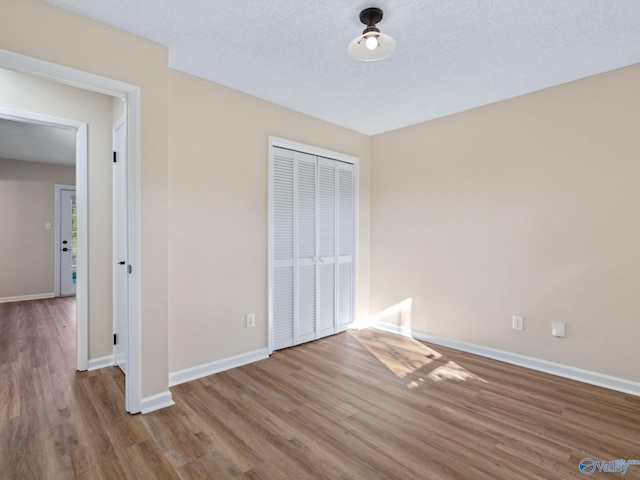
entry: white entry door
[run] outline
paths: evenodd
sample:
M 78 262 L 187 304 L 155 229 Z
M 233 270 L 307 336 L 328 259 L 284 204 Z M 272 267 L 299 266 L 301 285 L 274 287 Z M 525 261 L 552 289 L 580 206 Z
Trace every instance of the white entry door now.
M 126 123 L 122 122 L 114 129 L 113 194 L 113 253 L 114 257 L 113 292 L 114 356 L 116 364 L 126 375 L 127 371 L 128 317 L 128 281 L 129 277 L 128 248 L 128 167 L 126 152 Z
M 60 257 L 60 295 L 76 295 L 77 263 L 77 234 L 76 211 L 76 190 L 66 189 L 60 190 L 60 249 L 59 253 Z

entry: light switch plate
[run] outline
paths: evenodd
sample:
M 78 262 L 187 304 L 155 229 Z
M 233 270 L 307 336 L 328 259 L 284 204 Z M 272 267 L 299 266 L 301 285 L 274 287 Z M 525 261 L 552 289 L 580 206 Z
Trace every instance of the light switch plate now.
M 565 337 L 566 330 L 565 327 L 565 322 L 552 322 L 552 335 L 556 337 L 561 337 L 559 338 Z

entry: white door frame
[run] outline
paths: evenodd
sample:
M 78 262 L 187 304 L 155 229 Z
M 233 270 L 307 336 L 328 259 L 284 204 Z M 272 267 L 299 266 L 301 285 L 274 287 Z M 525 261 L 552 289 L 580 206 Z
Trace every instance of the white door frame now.
M 125 99 L 127 107 L 127 143 L 129 203 L 129 237 L 128 241 L 129 263 L 133 268 L 129 279 L 128 346 L 128 374 L 125 378 L 126 401 L 125 408 L 129 413 L 140 413 L 141 398 L 140 271 L 139 217 L 140 111 L 140 90 L 137 86 L 41 60 L 0 49 L 0 67 L 6 68 L 49 79 L 67 85 Z M 76 121 L 77 139 L 76 143 L 77 157 L 76 173 L 77 183 L 77 201 L 79 206 L 87 204 L 87 125 Z M 88 289 L 78 297 L 77 313 L 79 321 L 77 331 L 77 370 L 86 370 L 88 365 Z M 87 231 L 87 210 L 78 208 L 78 281 L 84 289 L 87 285 L 87 244 L 82 245 L 79 239 L 84 238 L 83 242 L 88 242 Z M 81 253 L 84 261 L 81 266 Z
M 54 239 L 54 252 L 55 250 L 54 259 L 54 293 L 57 297 L 61 295 L 60 271 L 61 267 L 60 260 L 60 248 L 61 250 L 60 239 L 61 201 L 60 194 L 62 190 L 71 190 L 76 191 L 76 185 L 69 185 L 55 184 L 54 187 L 55 191 L 54 196 L 55 194 Z

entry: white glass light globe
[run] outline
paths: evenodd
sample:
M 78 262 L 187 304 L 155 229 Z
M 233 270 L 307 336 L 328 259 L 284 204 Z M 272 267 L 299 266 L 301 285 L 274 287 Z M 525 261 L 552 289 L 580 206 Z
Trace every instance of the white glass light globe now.
M 395 40 L 390 36 L 383 33 L 377 33 L 376 35 L 370 36 L 360 35 L 351 41 L 347 49 L 350 56 L 357 60 L 366 61 L 374 61 L 382 59 L 392 54 L 396 45 Z M 372 38 L 374 41 L 374 48 L 370 48 L 368 43 Z

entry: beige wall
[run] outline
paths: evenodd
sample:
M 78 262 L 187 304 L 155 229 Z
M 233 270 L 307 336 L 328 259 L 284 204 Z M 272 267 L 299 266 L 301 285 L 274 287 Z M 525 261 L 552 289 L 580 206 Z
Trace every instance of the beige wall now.
M 45 294 L 52 294 L 54 290 L 54 278 L 55 256 L 54 252 L 55 212 L 55 184 L 75 185 L 75 167 L 5 159 L 0 159 L 0 238 L 0 298 Z M 46 223 L 52 224 L 50 230 L 45 228 Z
M 640 202 L 640 65 L 630 67 L 372 138 L 372 222 L 371 313 L 378 313 L 406 299 L 412 298 L 411 314 L 403 316 L 405 325 L 416 330 L 639 381 L 640 289 L 640 226 L 638 209 Z M 551 337 L 551 321 L 566 321 L 568 337 L 561 339 Z M 525 331 L 511 330 L 511 315 L 525 315 Z
M 141 297 L 141 328 L 142 340 L 141 363 L 143 397 L 166 391 L 168 384 L 167 294 L 168 275 L 167 270 L 167 93 L 168 61 L 166 48 L 91 20 L 79 16 L 36 0 L 2 0 L 2 13 L 0 17 L 0 48 L 139 86 L 141 91 L 140 202 L 141 225 L 140 232 L 142 254 L 140 259 Z M 111 102 L 108 104 L 108 120 L 112 118 Z M 109 142 L 107 153 L 112 150 Z
M 266 346 L 267 136 L 272 135 L 360 157 L 359 215 L 358 317 L 369 315 L 369 277 L 374 313 L 412 297 L 411 324 L 416 329 L 636 380 L 638 317 L 634 296 L 638 289 L 638 228 L 635 214 L 639 119 L 638 66 L 376 137 L 372 139 L 169 69 L 166 48 L 35 0 L 2 0 L 0 48 L 136 85 L 141 89 L 140 147 L 142 396 L 146 397 L 167 390 L 168 373 Z M 559 341 L 548 334 L 552 319 L 568 322 L 568 338 Z M 513 313 L 525 315 L 525 331 L 513 332 L 509 324 Z M 257 312 L 257 328 L 244 330 L 244 313 Z M 110 102 L 108 118 L 116 114 Z
M 169 307 L 170 371 L 176 371 L 239 354 L 267 347 L 267 254 L 268 136 L 275 136 L 359 157 L 359 183 L 360 221 L 358 310 L 360 316 L 368 316 L 369 208 L 369 138 L 218 85 L 178 72 L 170 71 L 170 99 L 169 236 Z M 256 312 L 256 328 L 246 330 L 244 314 Z
M 112 113 L 112 97 L 67 86 L 32 76 L 12 71 L 0 69 L 0 106 L 41 113 L 58 117 L 86 122 L 88 126 L 88 170 L 89 174 L 88 193 L 89 239 L 89 359 L 112 355 L 112 333 L 113 329 L 112 312 L 112 233 L 111 223 L 112 193 L 111 189 Z

